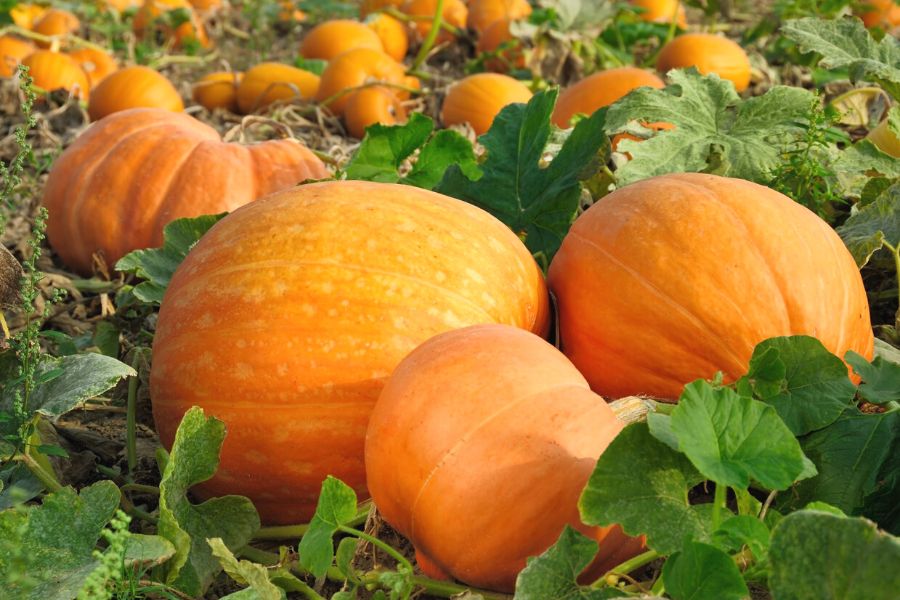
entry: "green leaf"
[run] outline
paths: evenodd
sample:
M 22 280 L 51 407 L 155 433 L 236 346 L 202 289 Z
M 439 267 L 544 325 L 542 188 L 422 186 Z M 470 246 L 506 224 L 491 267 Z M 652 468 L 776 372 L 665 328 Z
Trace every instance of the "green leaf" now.
M 853 351 L 848 351 L 845 357 L 846 361 L 863 380 L 858 389 L 859 395 L 869 402 L 876 404 L 883 404 L 888 402 L 900 400 L 900 365 L 884 360 L 881 356 L 876 356 L 871 363 L 861 355 Z
M 119 353 L 119 330 L 114 324 L 108 321 L 99 321 L 96 325 L 93 337 L 93 344 L 99 349 L 102 354 L 110 357 L 117 358 Z
M 680 448 L 702 474 L 718 484 L 738 488 L 747 488 L 753 479 L 769 490 L 786 490 L 804 472 L 805 458 L 796 439 L 772 407 L 753 399 L 744 397 L 729 388 L 715 388 L 709 382 L 698 380 L 686 386 L 671 416 L 672 431 L 677 435 Z
M 206 215 L 194 218 L 177 219 L 164 227 L 164 242 L 161 248 L 138 250 L 131 252 L 120 259 L 115 266 L 116 270 L 133 274 L 146 280 L 133 288 L 134 295 L 144 303 L 159 305 L 173 274 L 190 250 L 205 233 L 228 213 L 222 213 L 215 215 Z
M 688 500 L 688 490 L 705 480 L 685 456 L 675 451 L 652 436 L 646 423 L 634 423 L 624 428 L 601 456 L 579 501 L 581 518 L 588 525 L 605 525 L 619 524 L 626 533 L 633 536 L 647 534 L 647 546 L 662 554 L 670 554 L 680 549 L 687 539 L 708 540 L 710 534 L 709 505 L 691 505 Z
M 577 581 L 578 576 L 591 562 L 597 553 L 598 543 L 567 525 L 556 543 L 538 557 L 529 558 L 526 566 L 519 574 L 516 581 L 515 596 L 516 600 L 604 600 L 608 598 L 620 597 L 625 595 L 614 589 L 603 590 L 580 586 Z
M 683 550 L 669 557 L 663 567 L 662 575 L 667 594 L 674 600 L 743 600 L 749 596 L 749 591 L 737 567 L 731 557 L 714 546 L 697 542 L 690 542 L 685 545 Z
M 205 540 L 214 537 L 222 538 L 227 548 L 234 550 L 244 546 L 260 526 L 258 514 L 250 501 L 242 496 L 228 496 L 212 499 L 195 506 L 185 496 L 191 486 L 211 478 L 218 467 L 220 449 L 225 436 L 225 425 L 217 419 L 205 417 L 202 409 L 194 407 L 185 414 L 179 427 L 160 484 L 160 493 L 158 533 L 173 543 L 176 550 L 175 556 L 163 566 L 167 583 L 190 595 L 201 596 L 222 568 Z
M 245 560 L 238 560 L 226 545 L 221 538 L 212 538 L 206 540 L 213 554 L 218 560 L 221 566 L 228 575 L 238 583 L 246 586 L 256 594 L 248 597 L 254 597 L 260 600 L 283 600 L 286 596 L 284 590 L 274 584 L 269 578 L 269 571 L 262 565 Z
M 352 488 L 336 478 L 328 476 L 322 485 L 316 511 L 307 531 L 302 538 L 298 549 L 300 564 L 317 577 L 322 577 L 334 561 L 334 547 L 332 539 L 339 527 L 348 523 L 356 517 L 357 509 L 357 496 Z
M 802 122 L 807 116 L 813 97 L 811 93 L 800 88 L 776 86 L 763 95 L 743 100 L 737 94 L 732 83 L 715 75 L 701 76 L 694 67 L 687 70 L 675 70 L 668 73 L 669 85 L 664 89 L 638 88 L 610 107 L 607 116 L 606 130 L 609 134 L 623 132 L 632 121 L 667 122 L 676 125 L 674 129 L 660 132 L 646 141 L 622 140 L 618 149 L 633 157 L 615 172 L 620 186 L 656 175 L 681 172 L 708 172 L 760 182 L 767 181 L 772 170 L 781 163 L 783 150 L 803 131 Z
M 127 564 L 146 568 L 161 565 L 175 555 L 175 549 L 172 543 L 161 536 L 130 533 L 127 539 L 124 559 Z
M 352 564 L 358 545 L 358 539 L 351 537 L 346 537 L 339 542 L 337 550 L 335 554 L 335 565 L 346 580 L 358 582 L 358 578 Z
M 541 254 L 549 261 L 556 252 L 574 220 L 582 190 L 581 181 L 591 176 L 609 157 L 609 142 L 603 132 L 604 111 L 600 111 L 577 124 L 549 165 L 544 166 L 542 161 L 551 133 L 550 120 L 558 93 L 555 89 L 535 94 L 527 105 L 517 103 L 506 106 L 496 117 L 489 131 L 478 139 L 488 154 L 481 167 L 483 172 L 480 178 L 474 179 L 457 165 L 451 165 L 436 190 L 471 203 L 491 213 L 519 235 L 533 254 Z
M 328 64 L 328 60 L 318 59 L 313 59 L 298 57 L 294 61 L 294 66 L 298 68 L 312 73 L 316 75 L 321 75 L 324 71 Z
M 744 545 L 748 546 L 758 562 L 766 557 L 770 539 L 769 529 L 764 522 L 755 517 L 747 515 L 736 515 L 726 519 L 717 530 L 713 532 L 712 539 L 715 545 L 728 552 L 738 552 Z
M 803 18 L 787 21 L 781 28 L 782 34 L 798 44 L 802 52 L 815 52 L 823 56 L 819 64 L 830 69 L 849 69 L 851 81 L 868 80 L 879 84 L 896 99 L 900 100 L 900 42 L 890 35 L 886 35 L 877 43 L 859 19 L 840 19 L 828 20 L 812 18 Z
M 843 517 L 814 510 L 801 510 L 785 517 L 773 531 L 770 550 L 771 574 L 769 580 L 770 589 L 775 600 L 867 600 L 896 598 L 900 585 L 900 540 L 878 531 L 873 523 L 864 519 Z
M 856 388 L 848 377 L 846 365 L 840 359 L 829 352 L 817 339 L 806 336 L 775 337 L 757 344 L 750 361 L 747 380 L 757 398 L 774 407 L 778 414 L 796 437 L 826 426 L 835 421 L 854 399 Z
M 111 481 L 101 481 L 83 489 L 77 494 L 70 486 L 46 496 L 42 504 L 24 509 L 10 509 L 0 512 L 0 536 L 13 535 L 13 539 L 0 540 L 8 543 L 0 543 L 0 582 L 6 583 L 2 593 L 18 600 L 70 600 L 76 596 L 86 578 L 96 568 L 98 561 L 92 554 L 104 528 L 115 513 L 120 501 L 120 491 Z M 29 575 L 34 586 L 24 589 L 14 582 L 13 574 L 7 570 L 14 567 L 14 562 L 8 552 L 15 546 L 28 557 Z
M 900 183 L 896 183 L 887 189 L 872 202 L 860 208 L 841 226 L 836 229 L 860 268 L 866 265 L 872 256 L 887 244 L 896 248 L 900 242 Z
M 833 167 L 841 186 L 843 193 L 852 197 L 859 197 L 864 191 L 872 173 L 877 173 L 884 177 L 894 179 L 900 177 L 900 160 L 883 152 L 868 139 L 863 139 L 842 151 L 834 162 Z

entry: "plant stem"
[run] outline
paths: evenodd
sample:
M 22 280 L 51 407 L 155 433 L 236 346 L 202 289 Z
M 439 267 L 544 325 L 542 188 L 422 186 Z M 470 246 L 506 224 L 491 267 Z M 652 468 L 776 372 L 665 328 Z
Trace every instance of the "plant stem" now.
M 119 488 L 123 491 L 130 491 L 140 493 L 144 493 L 158 496 L 160 492 L 159 488 L 155 486 L 133 483 L 126 483 Z
M 590 586 L 596 588 L 605 587 L 607 579 L 610 575 L 615 575 L 620 576 L 631 572 L 655 560 L 660 556 L 657 551 L 649 550 L 621 563 L 605 573 Z
M 665 590 L 665 586 L 663 582 L 663 578 L 661 574 L 654 583 L 652 587 L 650 592 L 651 596 L 659 596 L 661 597 Z
M 60 491 L 63 487 L 53 474 L 47 472 L 33 457 L 26 453 L 18 453 L 13 459 L 23 463 L 35 476 L 44 486 L 50 492 L 55 492 Z
M 473 589 L 467 586 L 447 581 L 440 581 L 421 576 L 412 576 L 411 582 L 420 587 L 428 594 L 445 598 L 449 598 L 470 591 L 477 597 L 481 597 L 484 600 L 512 600 L 510 595 Z
M 719 483 L 715 483 L 714 501 L 713 503 L 711 521 L 712 519 L 712 532 L 718 529 L 721 522 L 721 514 L 722 510 L 726 505 L 727 486 Z
M 443 14 L 444 0 L 437 0 L 434 18 L 430 29 L 417 54 L 409 70 L 416 70 L 425 62 L 437 38 L 440 31 L 443 18 Z
M 760 521 L 764 520 L 766 514 L 774 499 L 777 494 L 777 490 L 773 490 L 767 497 L 761 509 L 758 517 Z
M 260 528 L 253 537 L 253 540 L 284 540 L 301 538 L 308 530 L 310 524 L 305 524 L 264 527 Z
M 342 525 L 337 529 L 344 533 L 358 537 L 368 542 L 381 549 L 396 560 L 400 564 L 407 568 L 409 573 L 413 572 L 413 567 L 409 560 L 388 544 L 374 536 L 367 534 L 364 532 Z
M 140 349 L 137 349 L 132 361 L 132 367 L 137 373 L 130 378 L 128 385 L 127 403 L 126 424 L 126 446 L 127 464 L 129 479 L 131 479 L 137 466 L 136 433 L 136 397 L 138 385 L 140 377 L 139 368 L 142 353 Z

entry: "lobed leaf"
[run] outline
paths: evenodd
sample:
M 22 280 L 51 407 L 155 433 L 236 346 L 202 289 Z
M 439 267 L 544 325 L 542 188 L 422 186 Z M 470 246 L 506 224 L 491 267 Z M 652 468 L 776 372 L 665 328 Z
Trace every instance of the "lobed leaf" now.
M 352 488 L 336 478 L 329 476 L 323 482 L 315 513 L 307 531 L 303 536 L 299 545 L 300 565 L 318 577 L 322 577 L 334 561 L 334 545 L 332 539 L 339 527 L 354 520 L 357 513 L 357 496 Z
M 749 591 L 739 570 L 730 556 L 714 546 L 698 542 L 690 542 L 685 545 L 683 550 L 671 556 L 663 566 L 662 577 L 668 595 L 674 600 L 743 600 L 749 596 Z
M 895 183 L 873 201 L 860 208 L 841 226 L 836 229 L 860 268 L 866 265 L 874 254 L 887 244 L 896 248 L 900 245 L 900 183 Z

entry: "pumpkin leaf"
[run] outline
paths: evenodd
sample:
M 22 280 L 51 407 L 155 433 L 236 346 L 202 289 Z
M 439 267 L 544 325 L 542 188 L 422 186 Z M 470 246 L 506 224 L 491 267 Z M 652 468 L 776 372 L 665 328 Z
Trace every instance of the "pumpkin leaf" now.
M 175 555 L 175 549 L 172 543 L 160 536 L 134 533 L 130 533 L 126 541 L 124 560 L 128 564 L 140 565 L 141 569 L 161 565 Z
M 876 530 L 875 524 L 865 519 L 844 517 L 817 510 L 801 510 L 785 517 L 773 530 L 770 551 L 771 572 L 768 584 L 774 598 L 781 600 L 797 600 L 829 598 L 851 600 L 857 599 L 894 598 L 900 588 L 900 539 Z
M 178 219 L 166 225 L 163 231 L 164 245 L 160 248 L 136 250 L 122 257 L 116 264 L 116 270 L 133 274 L 146 280 L 133 288 L 133 295 L 146 304 L 160 304 L 173 274 L 190 250 L 197 242 L 213 225 L 224 217 L 227 213 L 214 215 L 206 215 L 194 218 L 186 218 Z
M 874 254 L 887 244 L 896 248 L 900 243 L 900 183 L 895 183 L 877 197 L 874 201 L 863 206 L 850 216 L 844 224 L 836 229 L 860 268 L 866 265 Z
M 763 95 L 742 101 L 731 82 L 714 75 L 703 76 L 693 67 L 686 70 L 674 70 L 668 73 L 669 85 L 661 90 L 644 87 L 633 91 L 610 107 L 606 119 L 606 131 L 610 134 L 624 132 L 633 121 L 672 123 L 675 129 L 663 131 L 644 141 L 622 140 L 618 150 L 633 157 L 616 171 L 618 184 L 623 185 L 660 174 L 686 172 L 708 172 L 760 182 L 766 182 L 772 170 L 781 163 L 783 150 L 803 131 L 802 122 L 807 118 L 810 105 L 814 98 L 810 92 L 799 88 L 775 86 Z
M 896 99 L 900 100 L 900 42 L 891 35 L 886 35 L 877 43 L 859 19 L 832 19 L 802 18 L 788 21 L 781 27 L 781 34 L 798 44 L 802 52 L 815 52 L 823 56 L 819 65 L 832 69 L 847 69 L 853 82 L 864 80 L 873 82 L 878 84 Z
M 632 536 L 646 534 L 648 546 L 662 554 L 670 554 L 679 550 L 687 539 L 708 540 L 710 535 L 710 505 L 690 505 L 688 498 L 688 490 L 705 480 L 686 457 L 653 437 L 646 423 L 634 423 L 624 428 L 600 457 L 579 502 L 581 517 L 586 524 L 607 526 L 618 523 L 626 533 Z
M 610 144 L 603 132 L 604 111 L 599 111 L 577 124 L 548 165 L 544 166 L 543 161 L 552 129 L 550 120 L 558 93 L 558 88 L 536 94 L 527 104 L 514 103 L 507 106 L 497 115 L 489 131 L 478 139 L 486 150 L 486 158 L 481 165 L 481 177 L 473 177 L 457 165 L 451 165 L 435 190 L 471 203 L 489 212 L 507 225 L 522 238 L 533 254 L 542 255 L 548 264 L 556 252 L 575 217 L 582 189 L 581 181 L 591 177 L 609 158 Z
M 224 423 L 212 417 L 206 418 L 202 409 L 195 407 L 187 411 L 180 424 L 160 482 L 160 492 L 158 534 L 172 542 L 175 547 L 175 556 L 163 566 L 166 583 L 190 595 L 201 596 L 222 568 L 206 541 L 207 538 L 221 537 L 227 548 L 234 550 L 247 544 L 260 525 L 259 517 L 252 503 L 246 498 L 239 496 L 228 496 L 210 499 L 198 505 L 192 504 L 185 495 L 191 486 L 211 478 L 216 472 L 219 462 L 219 454 L 225 435 Z
M 900 161 L 882 151 L 868 139 L 863 139 L 842 151 L 834 162 L 833 166 L 843 193 L 851 197 L 859 197 L 865 192 L 870 181 L 870 174 L 876 173 L 886 178 L 895 179 L 900 177 Z
M 749 591 L 739 569 L 729 555 L 714 546 L 698 542 L 689 542 L 684 545 L 684 549 L 670 556 L 663 566 L 662 575 L 667 594 L 674 600 L 743 600 L 749 596 Z
M 713 532 L 712 539 L 713 543 L 721 549 L 727 552 L 736 552 L 746 545 L 750 549 L 757 561 L 765 559 L 770 540 L 770 531 L 764 522 L 753 516 L 747 515 L 735 515 L 726 519 L 717 530 Z
M 526 566 L 517 576 L 515 599 L 520 600 L 604 600 L 610 598 L 622 597 L 627 595 L 615 589 L 594 589 L 579 585 L 577 579 L 581 572 L 590 564 L 597 552 L 598 543 L 566 525 L 557 542 L 540 556 L 529 558 Z
M 900 401 L 900 365 L 886 360 L 880 356 L 876 356 L 870 364 L 862 355 L 849 350 L 845 356 L 846 361 L 863 380 L 858 389 L 859 395 L 868 402 L 875 404 L 882 404 L 893 401 Z
M 671 427 L 678 439 L 680 449 L 704 476 L 718 484 L 738 488 L 747 488 L 753 479 L 770 490 L 785 490 L 808 470 L 815 472 L 804 455 L 797 440 L 772 406 L 741 395 L 729 388 L 715 387 L 706 381 L 698 380 L 686 386 L 671 416 Z
M 352 521 L 357 516 L 357 496 L 352 488 L 336 478 L 329 476 L 323 482 L 315 513 L 307 531 L 302 538 L 298 549 L 300 565 L 317 577 L 322 577 L 334 561 L 334 545 L 332 539 L 340 527 Z
M 269 577 L 269 571 L 262 565 L 245 560 L 238 560 L 225 544 L 221 538 L 213 538 L 206 540 L 213 554 L 217 559 L 224 570 L 235 582 L 249 587 L 245 591 L 250 590 L 254 592 L 253 596 L 247 594 L 248 598 L 253 597 L 259 600 L 281 600 L 286 597 L 285 592 L 271 581 Z
M 788 336 L 768 339 L 757 345 L 750 360 L 748 373 L 738 387 L 748 384 L 756 398 L 772 406 L 794 435 L 798 436 L 826 426 L 835 421 L 855 398 L 856 387 L 849 379 L 846 366 L 841 359 L 830 353 L 817 339 L 806 336 Z

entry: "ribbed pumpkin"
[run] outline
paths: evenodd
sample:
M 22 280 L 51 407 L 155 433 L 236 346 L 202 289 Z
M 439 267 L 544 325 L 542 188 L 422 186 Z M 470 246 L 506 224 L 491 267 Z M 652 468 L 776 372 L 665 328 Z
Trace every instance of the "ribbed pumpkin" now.
M 305 36 L 301 45 L 300 52 L 304 58 L 330 60 L 346 51 L 358 48 L 367 48 L 379 51 L 384 50 L 379 37 L 373 30 L 361 22 L 343 19 L 337 19 L 324 22 L 310 30 Z
M 203 25 L 195 13 L 191 4 L 186 0 L 145 0 L 133 19 L 133 29 L 136 35 L 140 38 L 150 35 L 157 36 L 161 42 L 172 40 L 174 47 L 179 48 L 183 47 L 185 43 L 194 42 L 203 47 L 208 47 L 210 43 Z M 186 11 L 190 17 L 188 21 L 180 24 L 174 30 L 165 24 L 161 18 L 165 12 L 180 9 Z
M 481 35 L 478 40 L 477 49 L 479 53 L 496 53 L 497 56 L 485 60 L 485 68 L 490 71 L 501 73 L 505 73 L 512 68 L 525 68 L 525 59 L 522 49 L 521 41 L 514 37 L 510 31 L 510 19 L 501 19 L 490 25 Z M 506 48 L 498 52 L 499 48 L 505 44 Z
M 447 94 L 442 107 L 441 118 L 445 126 L 457 124 L 470 123 L 476 134 L 481 135 L 489 129 L 494 119 L 504 106 L 518 102 L 527 103 L 533 95 L 525 84 L 506 75 L 491 73 L 481 73 L 466 77 L 451 86 Z
M 679 0 L 629 0 L 630 5 L 645 9 L 639 16 L 641 20 L 649 22 L 671 23 L 674 17 L 676 24 L 683 29 L 687 26 L 686 18 L 684 8 Z
M 865 0 L 868 10 L 864 11 L 859 15 L 866 27 L 871 28 L 878 26 L 887 29 L 900 26 L 900 8 L 894 0 Z
M 40 5 L 23 3 L 17 3 L 13 8 L 9 9 L 9 14 L 15 25 L 24 29 L 31 30 L 35 24 L 44 14 L 48 9 Z
M 738 93 L 743 91 L 749 86 L 751 66 L 746 52 L 735 42 L 725 37 L 712 34 L 693 33 L 680 35 L 664 46 L 657 59 L 656 69 L 663 74 L 672 69 L 695 66 L 703 75 L 713 73 L 733 82 Z
M 527 249 L 508 228 L 488 214 L 464 202 L 411 186 L 355 181 L 337 181 L 304 185 L 247 205 L 222 220 L 203 237 L 175 273 L 163 300 L 154 341 L 151 389 L 154 417 L 163 444 L 170 445 L 184 412 L 196 404 L 225 422 L 228 432 L 215 478 L 194 488 L 200 498 L 236 493 L 251 498 L 265 523 L 298 523 L 312 516 L 322 481 L 330 474 L 342 479 L 365 497 L 364 440 L 370 412 L 389 374 L 412 349 L 438 333 L 474 324 L 500 322 L 544 333 L 548 325 L 548 301 L 541 273 Z
M 11 35 L 0 36 L 0 77 L 10 77 L 14 74 L 19 63 L 30 54 L 34 52 L 35 48 L 33 44 L 29 41 L 18 38 Z
M 350 134 L 357 138 L 362 139 L 368 126 L 378 123 L 385 125 L 392 125 L 405 122 L 407 118 L 407 114 L 402 105 L 394 93 L 386 88 L 375 86 L 358 90 L 349 95 L 344 114 L 345 123 Z
M 880 123 L 868 134 L 867 138 L 873 143 L 882 151 L 896 158 L 900 158 L 900 140 L 889 128 L 888 120 L 886 119 Z
M 401 62 L 405 57 L 408 50 L 409 43 L 407 30 L 403 23 L 391 16 L 383 13 L 367 18 L 366 25 L 374 31 L 381 41 L 384 52 L 390 56 L 396 61 Z
M 399 63 L 383 52 L 370 49 L 355 49 L 341 55 L 331 61 L 323 73 L 316 100 L 323 103 L 335 114 L 339 116 L 343 115 L 349 92 L 342 96 L 338 95 L 359 86 L 376 81 L 400 85 L 409 85 L 403 65 Z
M 568 127 L 572 117 L 579 113 L 590 115 L 600 108 L 610 105 L 637 88 L 645 86 L 660 89 L 664 87 L 663 81 L 653 73 L 634 67 L 622 67 L 598 72 L 581 80 L 565 89 L 559 96 L 553 115 L 553 122 L 560 127 Z
M 643 550 L 642 541 L 625 536 L 619 527 L 591 528 L 581 524 L 577 502 L 599 456 L 624 426 L 603 398 L 592 392 L 583 376 L 558 350 L 535 334 L 496 323 L 453 330 L 430 339 L 407 356 L 393 372 L 375 406 L 367 432 L 365 454 L 369 489 L 382 517 L 414 544 L 420 565 L 430 576 L 446 573 L 472 586 L 511 592 L 527 558 L 540 554 L 555 542 L 567 523 L 600 542 L 600 551 L 590 571 L 598 576 Z
M 72 13 L 66 10 L 51 8 L 42 14 L 42 16 L 34 23 L 33 32 L 47 36 L 60 37 L 77 32 L 80 27 L 79 19 Z M 38 41 L 37 44 L 41 47 L 48 48 L 52 45 L 48 42 Z
M 307 99 L 315 97 L 320 85 L 320 77 L 311 72 L 287 65 L 274 62 L 265 62 L 257 65 L 246 71 L 238 86 L 237 95 L 237 102 L 240 109 L 243 113 L 254 112 L 274 102 L 299 98 Z
M 319 159 L 295 140 L 270 141 L 248 146 L 222 142 L 214 129 L 187 115 L 156 109 L 133 109 L 113 114 L 92 125 L 55 161 L 45 187 L 43 201 L 49 211 L 48 236 L 50 243 L 65 263 L 78 272 L 88 275 L 92 270 L 92 254 L 100 251 L 109 266 L 130 250 L 161 245 L 163 227 L 174 219 L 232 210 L 266 194 L 288 187 L 306 179 L 327 177 L 328 173 Z
M 237 95 L 238 87 L 243 77 L 243 72 L 213 72 L 203 77 L 194 84 L 192 91 L 193 100 L 210 111 L 219 108 L 234 112 L 238 112 Z
M 101 81 L 109 75 L 118 70 L 118 65 L 114 57 L 104 51 L 95 48 L 85 47 L 68 53 L 81 67 L 87 74 L 92 89 L 96 87 Z
M 437 0 L 406 0 L 402 7 L 404 13 L 414 18 L 413 30 L 420 41 L 425 39 L 431 29 L 431 24 L 437 9 Z M 468 12 L 467 6 L 460 0 L 444 0 L 442 15 L 444 22 L 458 28 L 465 28 Z M 452 41 L 455 37 L 444 29 L 437 35 L 437 42 L 443 43 Z
M 176 112 L 184 110 L 183 102 L 179 93 L 165 76 L 148 67 L 142 66 L 131 66 L 119 70 L 105 78 L 92 92 L 88 108 L 89 114 L 92 120 L 97 120 L 113 113 L 134 108 L 156 108 Z
M 722 371 L 729 382 L 745 373 L 754 345 L 770 337 L 802 334 L 816 336 L 829 350 L 842 358 L 849 349 L 871 358 L 874 346 L 866 294 L 855 262 L 834 230 L 815 214 L 780 193 L 748 181 L 703 174 L 677 174 L 650 178 L 620 189 L 600 199 L 575 222 L 550 266 L 549 281 L 557 299 L 563 350 L 598 393 L 612 398 L 641 393 L 675 400 L 686 383 Z
M 68 55 L 48 50 L 38 50 L 27 56 L 21 63 L 29 67 L 29 73 L 33 80 L 34 85 L 48 92 L 63 88 L 83 100 L 89 98 L 90 86 L 87 74 L 81 68 L 77 62 Z
M 467 26 L 481 33 L 497 21 L 505 19 L 514 20 L 526 18 L 531 14 L 532 8 L 527 0 L 470 0 L 468 7 Z

